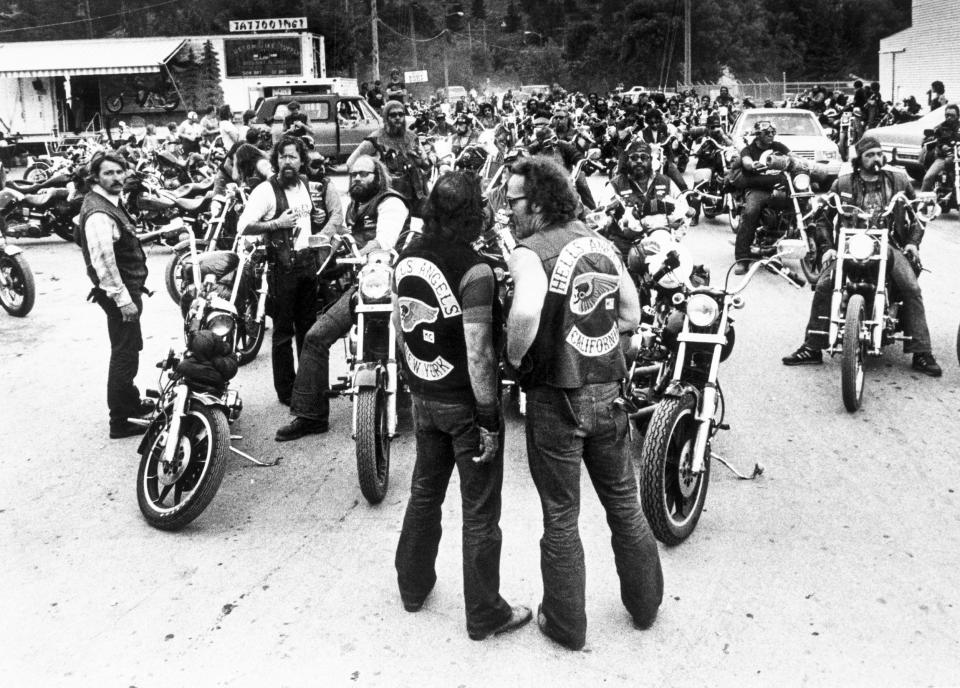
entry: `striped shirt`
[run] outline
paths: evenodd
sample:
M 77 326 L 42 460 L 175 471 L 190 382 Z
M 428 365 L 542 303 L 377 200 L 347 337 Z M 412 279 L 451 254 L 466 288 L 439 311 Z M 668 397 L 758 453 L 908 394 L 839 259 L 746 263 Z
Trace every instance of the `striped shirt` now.
M 114 251 L 114 242 L 120 239 L 120 230 L 115 221 L 104 212 L 95 212 L 88 217 L 83 229 L 85 233 L 91 264 L 97 275 L 100 288 L 120 307 L 132 303 L 132 299 L 121 278 Z M 93 191 L 101 195 L 114 205 L 119 207 L 120 197 L 109 195 L 100 185 L 93 185 Z

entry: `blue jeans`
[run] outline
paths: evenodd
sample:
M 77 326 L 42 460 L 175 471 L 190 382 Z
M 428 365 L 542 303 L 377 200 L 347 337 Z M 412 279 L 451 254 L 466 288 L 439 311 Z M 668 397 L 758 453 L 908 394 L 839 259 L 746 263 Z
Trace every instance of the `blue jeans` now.
M 435 563 L 442 532 L 441 522 L 442 506 L 454 465 L 459 472 L 463 519 L 462 532 L 463 580 L 467 631 L 472 634 L 485 634 L 505 623 L 511 616 L 511 606 L 499 595 L 499 570 L 502 536 L 499 526 L 503 472 L 503 431 L 500 450 L 491 463 L 477 464 L 471 459 L 479 454 L 480 434 L 474 421 L 474 403 L 446 402 L 413 395 L 413 406 L 417 445 L 410 495 L 395 558 L 399 590 L 404 603 L 421 604 L 434 586 L 436 579 Z
M 905 340 L 903 349 L 905 353 L 931 353 L 931 341 L 925 314 L 925 309 L 916 274 L 906 257 L 898 250 L 891 247 L 888 253 L 888 268 L 890 272 L 890 278 L 903 302 L 900 312 L 900 320 L 905 334 L 911 336 L 910 340 Z M 834 263 L 822 271 L 815 288 L 805 342 L 809 348 L 820 350 L 830 346 L 827 333 L 830 325 L 831 306 L 834 283 Z
M 299 366 L 292 389 L 290 411 L 293 416 L 327 422 L 329 415 L 329 401 L 327 394 L 329 387 L 329 351 L 331 346 L 350 331 L 353 321 L 351 302 L 356 289 L 352 288 L 347 291 L 323 313 L 316 320 L 306 333 L 303 346 L 300 355 Z
M 545 631 L 554 639 L 572 649 L 582 649 L 586 636 L 584 553 L 578 529 L 580 501 L 580 465 L 584 464 L 606 513 L 620 583 L 621 599 L 638 627 L 647 628 L 654 620 L 662 600 L 663 578 L 657 545 L 641 510 L 634 471 L 624 442 L 628 421 L 626 415 L 612 404 L 619 394 L 619 382 L 587 385 L 574 391 L 542 386 L 527 390 L 526 436 L 529 466 L 541 500 L 545 530 L 540 543 L 544 594 L 541 609 L 547 620 Z

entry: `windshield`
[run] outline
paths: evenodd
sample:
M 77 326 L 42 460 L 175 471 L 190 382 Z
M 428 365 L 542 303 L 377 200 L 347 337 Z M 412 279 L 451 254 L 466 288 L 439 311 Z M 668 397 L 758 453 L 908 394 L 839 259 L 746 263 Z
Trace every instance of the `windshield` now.
M 776 129 L 778 136 L 819 136 L 823 135 L 811 113 L 768 113 L 761 114 L 744 113 L 742 117 L 743 121 L 739 128 L 741 135 L 746 135 L 753 131 L 754 123 L 760 121 L 771 121 Z

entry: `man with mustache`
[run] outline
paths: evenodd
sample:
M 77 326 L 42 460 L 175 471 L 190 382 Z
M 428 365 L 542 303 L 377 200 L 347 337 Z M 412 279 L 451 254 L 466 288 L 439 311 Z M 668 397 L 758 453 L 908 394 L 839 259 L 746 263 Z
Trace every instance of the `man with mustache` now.
M 109 410 L 109 437 L 116 439 L 142 434 L 144 427 L 130 422 L 127 418 L 145 415 L 154 407 L 151 402 L 142 400 L 134 381 L 139 367 L 139 353 L 143 345 L 140 316 L 143 309 L 142 294 L 148 292 L 144 286 L 148 273 L 145 256 L 135 230 L 135 223 L 121 202 L 121 193 L 127 170 L 126 162 L 116 153 L 96 153 L 90 161 L 87 183 L 90 188 L 84 199 L 78 221 L 80 228 L 79 240 L 88 275 L 94 285 L 87 299 L 98 304 L 106 314 L 111 350 L 107 384 L 107 402 Z
M 503 471 L 503 424 L 498 395 L 498 360 L 496 343 L 500 338 L 501 318 L 493 269 L 469 247 L 483 229 L 484 211 L 478 180 L 471 172 L 455 171 L 441 176 L 426 202 L 423 234 L 401 253 L 394 274 L 396 296 L 394 317 L 401 342 L 400 355 L 413 396 L 417 457 L 395 561 L 401 598 L 406 612 L 419 612 L 436 582 L 436 558 L 441 537 L 441 508 L 453 468 L 458 470 L 463 514 L 462 538 L 463 582 L 468 636 L 475 641 L 518 628 L 531 620 L 531 610 L 523 606 L 511 607 L 499 593 L 499 569 L 502 535 L 499 525 Z
M 294 420 L 278 429 L 275 440 L 283 442 L 298 439 L 309 434 L 326 433 L 329 428 L 329 350 L 334 343 L 348 333 L 353 323 L 352 307 L 356 290 L 355 285 L 343 293 L 316 321 L 309 329 L 300 352 L 299 369 L 293 383 L 290 410 Z M 346 215 L 347 226 L 363 254 L 379 248 L 389 249 L 394 247 L 402 231 L 409 227 L 409 214 L 402 196 L 390 187 L 390 174 L 382 163 L 368 156 L 360 156 L 349 167 L 349 188 L 350 202 Z
M 517 161 L 507 185 L 507 199 L 519 244 L 509 257 L 509 270 L 516 286 L 507 324 L 506 355 L 527 395 L 526 434 L 529 469 L 541 500 L 544 530 L 540 543 L 543 596 L 536 620 L 543 633 L 569 650 L 581 650 L 586 642 L 585 583 L 584 553 L 578 530 L 582 465 L 587 469 L 610 526 L 622 600 L 638 630 L 650 627 L 662 600 L 663 577 L 656 543 L 640 507 L 635 474 L 625 444 L 628 419 L 614 404 L 628 370 L 619 340 L 637 330 L 641 313 L 637 292 L 612 244 L 575 219 L 578 201 L 563 169 L 552 160 L 538 156 Z
M 922 227 L 914 225 L 892 233 L 888 259 L 889 275 L 903 299 L 901 317 L 905 333 L 911 337 L 904 342 L 904 353 L 913 353 L 912 368 L 929 376 L 940 377 L 942 371 L 931 351 L 931 341 L 925 315 L 925 309 L 915 270 L 911 262 L 919 259 L 919 246 L 923 233 Z M 884 156 L 880 142 L 874 137 L 863 137 L 855 146 L 857 157 L 852 161 L 854 172 L 840 176 L 831 187 L 831 192 L 839 195 L 844 203 L 854 205 L 867 212 L 883 212 L 895 194 L 902 191 L 910 200 L 917 196 L 905 172 L 884 168 Z M 796 351 L 782 359 L 783 365 L 792 366 L 822 363 L 822 349 L 829 347 L 827 335 L 834 282 L 834 270 L 837 257 L 833 227 L 834 212 L 819 217 L 815 238 L 824 268 L 816 284 L 804 343 Z
M 430 163 L 421 146 L 415 133 L 409 130 L 406 125 L 406 110 L 402 103 L 396 100 L 387 102 L 383 107 L 382 114 L 385 125 L 364 140 L 348 159 L 347 166 L 350 167 L 363 156 L 375 157 L 385 164 L 391 175 L 391 187 L 404 197 L 413 216 L 419 216 L 419 207 L 426 196 L 426 179 L 429 174 Z
M 309 237 L 327 227 L 329 232 L 336 232 L 343 223 L 337 194 L 312 189 L 304 175 L 308 161 L 308 151 L 301 138 L 284 137 L 276 144 L 270 160 L 276 174 L 254 188 L 238 221 L 238 233 L 265 236 L 269 269 L 270 314 L 273 320 L 272 361 L 274 386 L 281 403 L 290 404 L 295 378 L 293 346 L 302 351 L 307 332 L 316 320 L 318 282 L 316 273 L 319 266 L 316 250 L 310 248 Z

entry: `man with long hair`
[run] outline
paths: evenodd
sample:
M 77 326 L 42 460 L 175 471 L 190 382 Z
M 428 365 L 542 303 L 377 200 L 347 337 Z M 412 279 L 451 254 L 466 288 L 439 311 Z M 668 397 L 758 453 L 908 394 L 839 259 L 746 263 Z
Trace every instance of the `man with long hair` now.
M 436 581 L 435 561 L 441 536 L 441 508 L 453 467 L 458 469 L 463 510 L 463 581 L 468 636 L 476 640 L 518 628 L 532 619 L 531 609 L 523 606 L 511 607 L 499 594 L 499 568 L 502 536 L 499 526 L 503 472 L 503 425 L 498 396 L 498 359 L 496 347 L 502 325 L 493 270 L 469 246 L 479 235 L 485 218 L 478 179 L 470 172 L 458 171 L 445 174 L 438 180 L 426 202 L 423 235 L 402 252 L 395 270 L 395 319 L 401 340 L 401 357 L 413 398 L 417 451 L 408 503 L 396 555 L 399 588 L 406 611 L 418 612 Z

